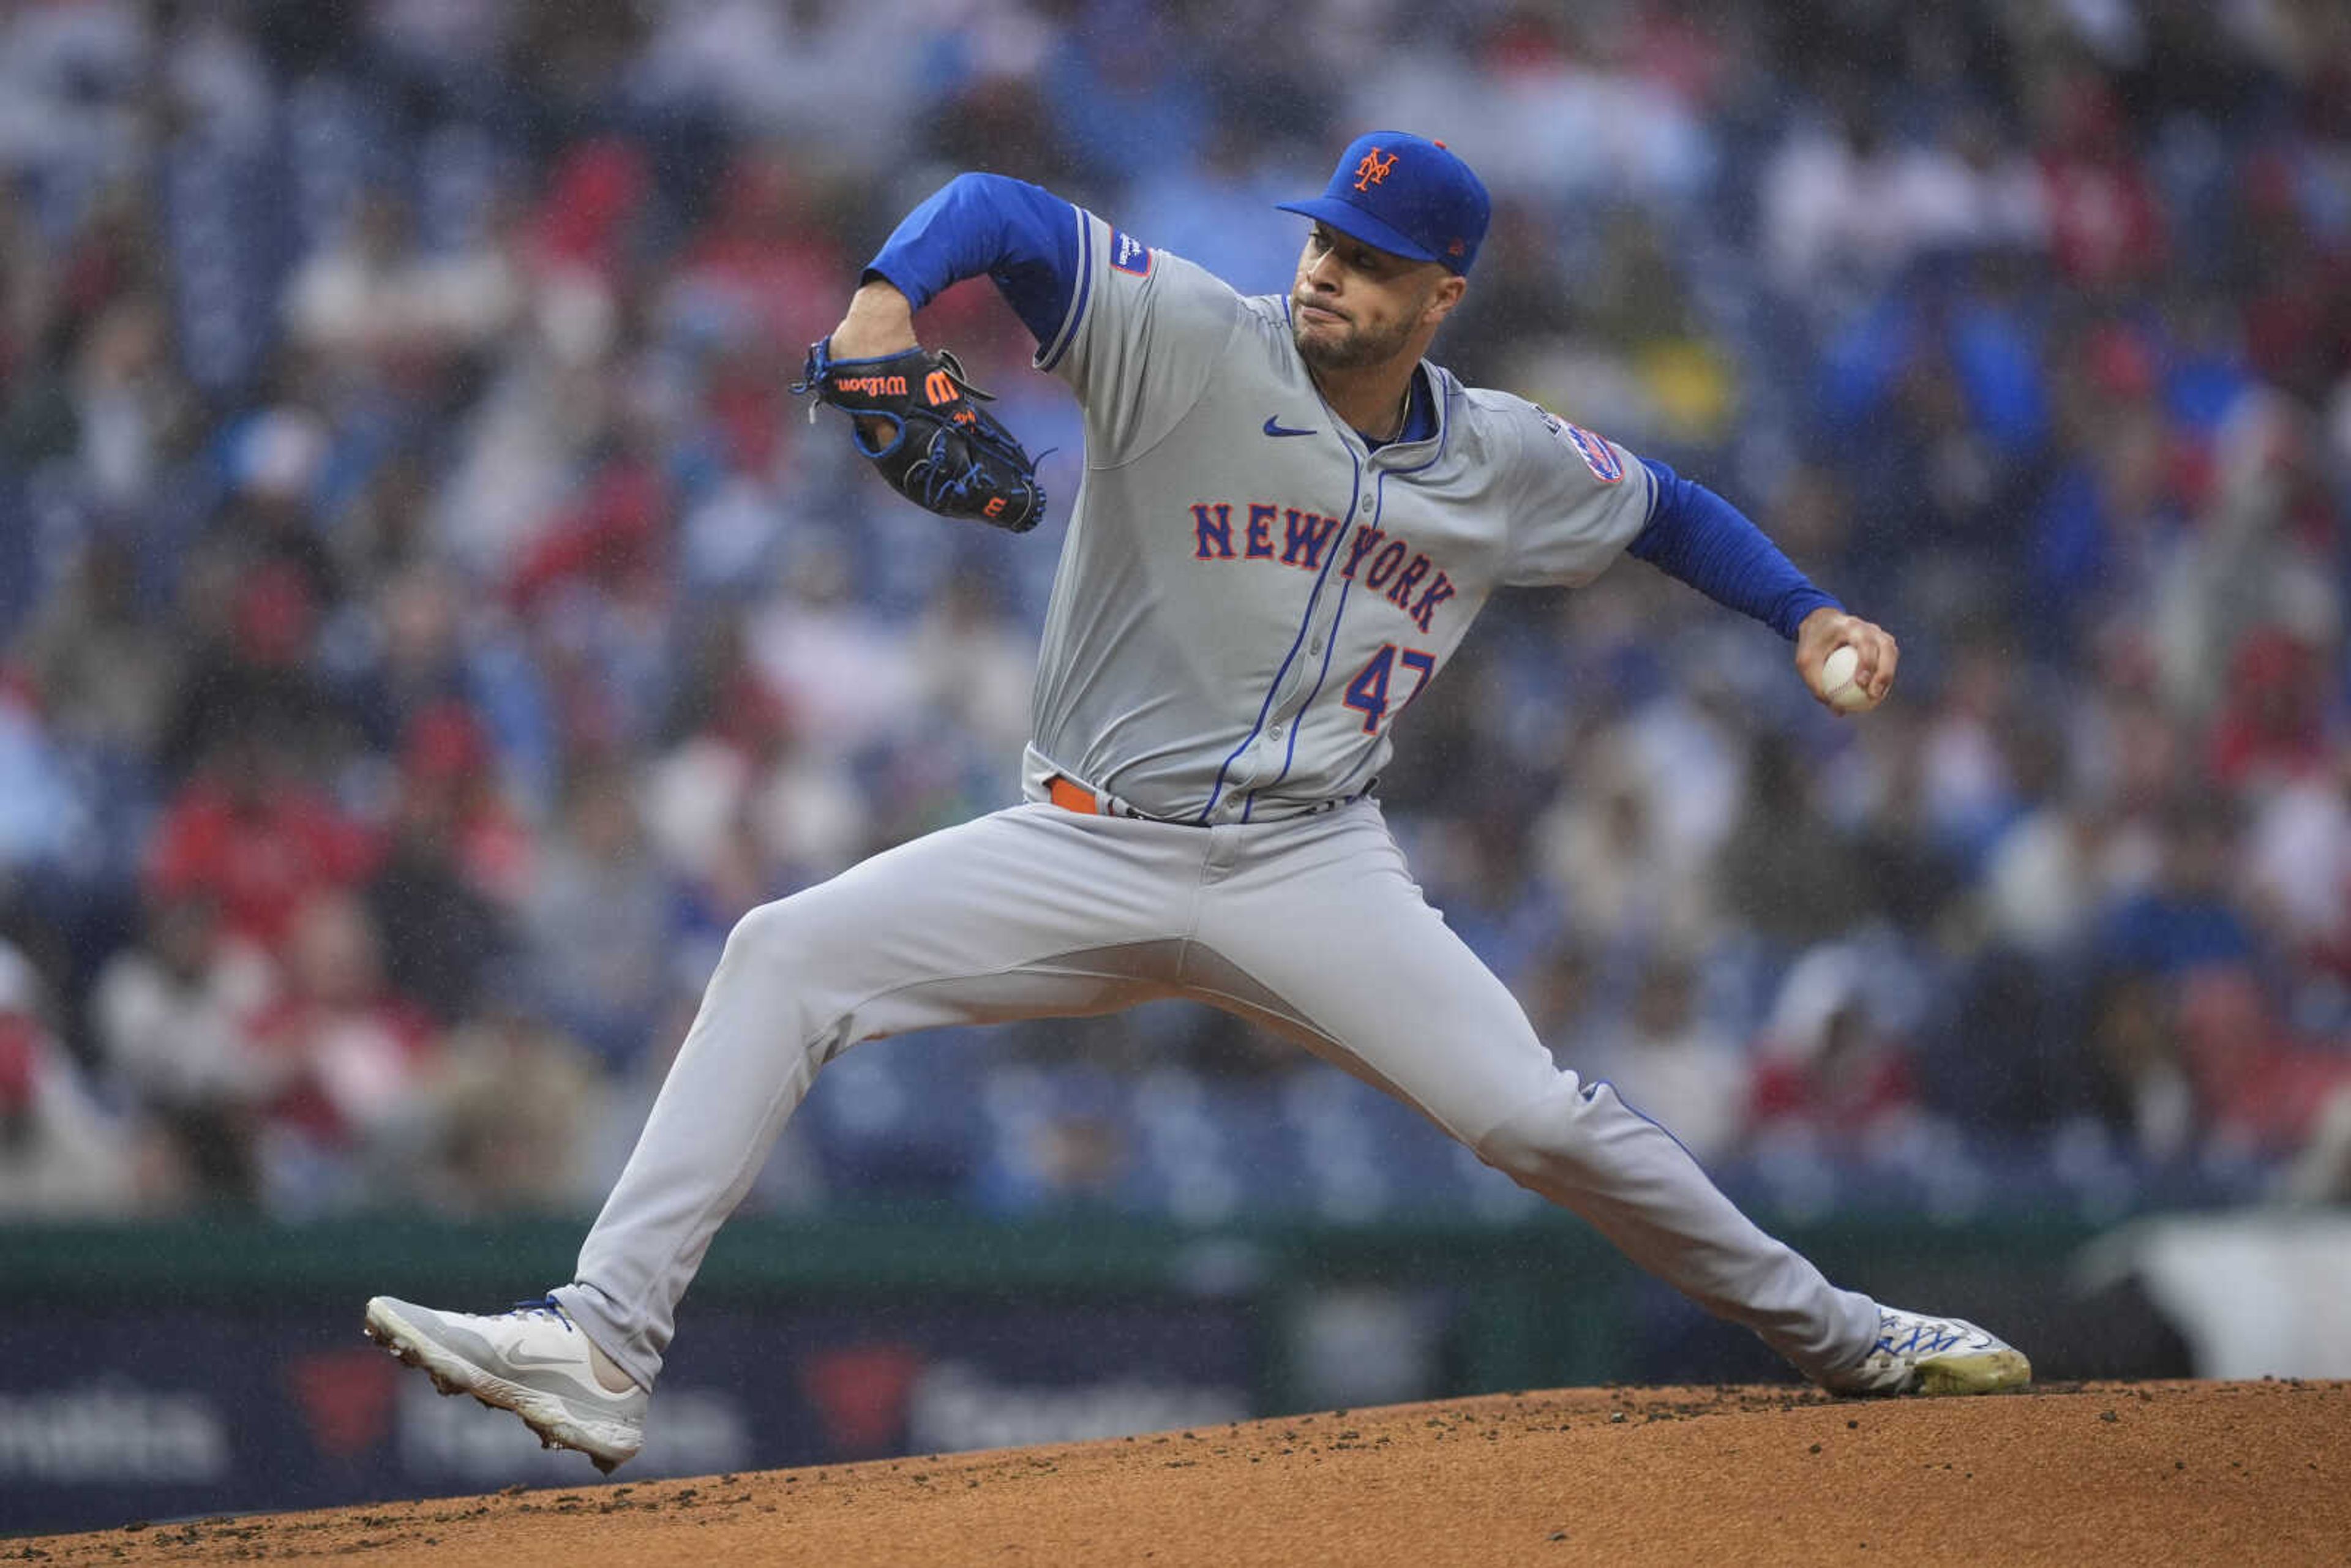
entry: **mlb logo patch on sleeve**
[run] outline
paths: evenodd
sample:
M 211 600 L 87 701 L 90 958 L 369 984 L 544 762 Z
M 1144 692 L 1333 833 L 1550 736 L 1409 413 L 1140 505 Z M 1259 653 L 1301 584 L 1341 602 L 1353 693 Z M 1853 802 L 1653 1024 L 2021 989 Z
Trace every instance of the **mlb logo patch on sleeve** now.
M 1110 265 L 1115 269 L 1140 277 L 1148 277 L 1154 261 L 1151 249 L 1123 231 L 1113 229 L 1111 236 L 1109 255 Z
M 1625 469 L 1605 440 L 1573 423 L 1567 423 L 1565 432 L 1588 466 L 1604 484 L 1615 484 L 1625 477 Z
M 1571 423 L 1559 419 L 1549 412 L 1539 408 L 1542 422 L 1552 434 L 1563 439 L 1575 449 L 1586 465 L 1602 483 L 1613 485 L 1623 480 L 1625 471 L 1614 451 L 1604 439 Z

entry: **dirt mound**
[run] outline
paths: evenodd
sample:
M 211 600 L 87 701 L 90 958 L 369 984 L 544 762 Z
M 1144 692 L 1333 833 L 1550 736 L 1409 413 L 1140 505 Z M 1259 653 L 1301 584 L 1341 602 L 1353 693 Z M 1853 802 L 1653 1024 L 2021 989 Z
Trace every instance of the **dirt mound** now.
M 2351 1383 L 2060 1385 L 2003 1398 L 1836 1403 L 1803 1391 L 1744 1387 L 1567 1390 L 1304 1416 L 1102 1442 L 642 1484 L 626 1481 L 304 1514 L 241 1518 L 0 1543 L 0 1559 L 82 1563 L 243 1561 L 320 1556 L 524 1567 L 589 1563 L 1089 1563 L 1236 1564 L 1343 1562 L 1352 1565 L 1524 1563 L 2341 1563 L 2351 1548 Z

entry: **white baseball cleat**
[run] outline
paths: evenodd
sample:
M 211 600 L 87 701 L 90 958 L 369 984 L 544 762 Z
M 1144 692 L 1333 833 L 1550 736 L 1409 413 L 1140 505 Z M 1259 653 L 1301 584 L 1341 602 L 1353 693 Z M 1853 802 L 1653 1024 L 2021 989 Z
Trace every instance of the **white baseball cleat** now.
M 1816 1379 L 1823 1389 L 1841 1395 L 1950 1395 L 1980 1394 L 2022 1387 L 2031 1382 L 2031 1364 L 2023 1354 L 1974 1323 L 1880 1306 L 1877 1337 L 1870 1352 L 1855 1365 Z
M 549 1446 L 582 1451 L 606 1474 L 639 1452 L 648 1396 L 643 1387 L 614 1394 L 598 1381 L 588 1340 L 551 1298 L 521 1303 L 496 1316 L 439 1312 L 381 1295 L 366 1303 L 364 1329 L 369 1338 L 389 1348 L 402 1363 L 425 1370 L 442 1395 L 470 1393 L 484 1405 L 514 1412 Z

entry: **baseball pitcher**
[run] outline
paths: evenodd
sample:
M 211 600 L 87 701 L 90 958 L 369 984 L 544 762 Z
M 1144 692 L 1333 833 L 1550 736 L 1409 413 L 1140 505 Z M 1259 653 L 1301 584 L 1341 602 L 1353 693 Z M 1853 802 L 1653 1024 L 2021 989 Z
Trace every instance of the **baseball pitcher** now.
M 829 883 L 752 911 L 735 929 L 636 1147 L 583 1246 L 573 1281 L 501 1316 L 458 1314 L 379 1296 L 366 1306 L 366 1331 L 449 1392 L 472 1392 L 609 1469 L 634 1454 L 678 1308 L 706 1249 L 824 1061 L 862 1040 L 942 1025 L 1111 1011 L 1158 998 L 1190 997 L 1259 1022 L 1416 1107 L 1488 1163 L 1596 1227 L 1631 1258 L 1717 1314 L 1750 1327 L 1807 1376 L 1840 1394 L 1981 1393 L 2027 1383 L 2026 1357 L 1972 1323 L 1893 1309 L 1838 1286 L 1738 1212 L 1667 1131 L 1552 1060 L 1512 997 L 1421 897 L 1373 793 L 1397 726 L 1499 585 L 1585 583 L 1628 552 L 1791 639 L 1796 673 L 1821 699 L 1829 653 L 1850 646 L 1868 700 L 1882 698 L 1896 673 L 1896 641 L 1809 583 L 1742 514 L 1704 487 L 1517 396 L 1467 386 L 1423 355 L 1466 293 L 1489 212 L 1482 183 L 1441 141 L 1377 131 L 1348 146 L 1322 193 L 1286 206 L 1310 224 L 1289 290 L 1253 298 L 1031 184 L 966 173 L 909 214 L 872 261 L 837 329 L 811 350 L 802 388 L 839 408 L 884 480 L 934 511 L 1020 531 L 1044 508 L 1032 465 L 948 355 L 917 346 L 911 313 L 958 279 L 987 276 L 1037 340 L 1036 366 L 1071 386 L 1085 413 L 1085 461 L 1044 629 L 1021 804 L 892 849 Z

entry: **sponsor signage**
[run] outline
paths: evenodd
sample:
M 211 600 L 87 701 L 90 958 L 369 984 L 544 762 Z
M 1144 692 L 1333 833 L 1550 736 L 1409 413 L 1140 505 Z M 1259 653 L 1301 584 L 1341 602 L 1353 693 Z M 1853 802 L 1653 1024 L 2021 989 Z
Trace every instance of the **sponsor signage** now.
M 0 1534 L 58 1531 L 206 1515 L 473 1493 L 516 1483 L 583 1488 L 605 1483 L 583 1456 L 543 1449 L 519 1421 L 465 1399 L 437 1396 L 427 1380 L 359 1341 L 358 1301 L 270 1313 L 209 1308 L 91 1313 L 86 1307 L 13 1308 L 0 1344 Z M 646 1449 L 614 1479 L 622 1481 L 1113 1436 L 1231 1421 L 1251 1416 L 1257 1368 L 1251 1333 L 1239 1305 L 1191 1300 L 1123 1300 L 1029 1309 L 992 1298 L 987 1302 L 688 1308 L 648 1421 Z
M 202 1486 L 218 1482 L 229 1473 L 231 1451 L 225 1422 L 216 1404 L 200 1395 L 151 1390 L 128 1379 L 110 1375 L 100 1380 L 19 1397 L 0 1395 L 0 1482 L 11 1487 L 133 1484 L 152 1487 Z

